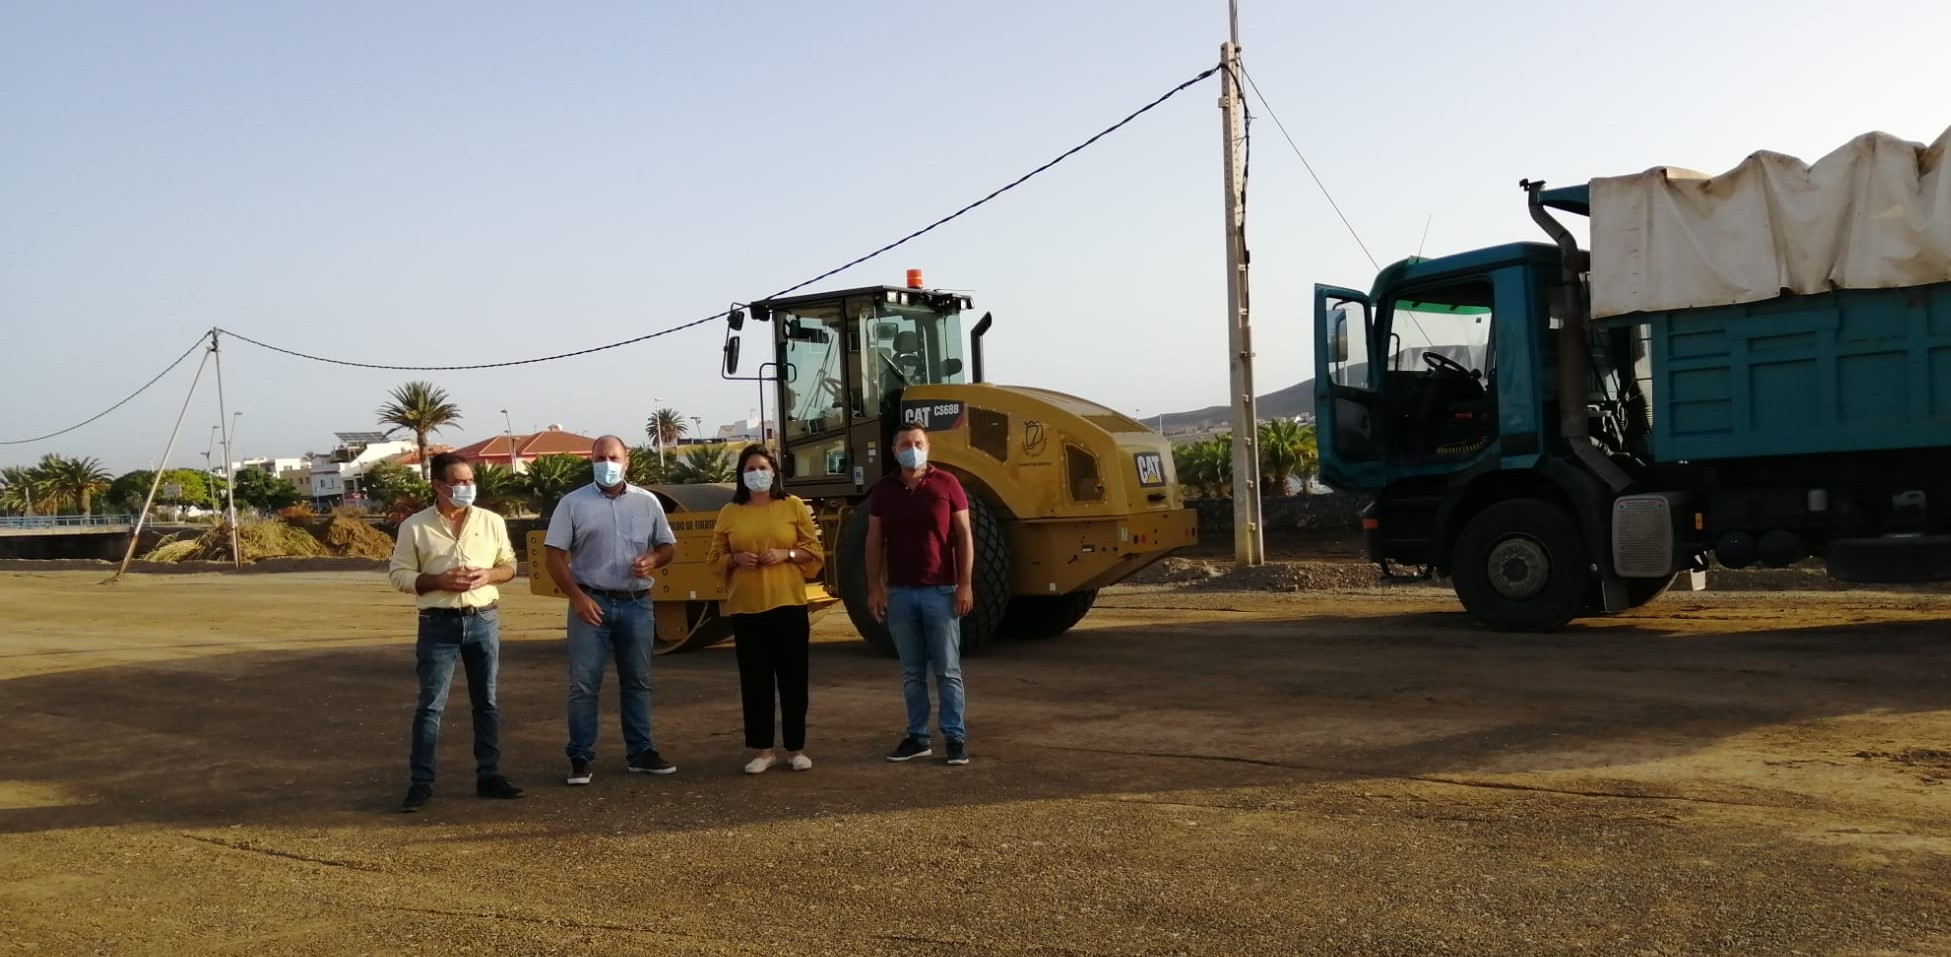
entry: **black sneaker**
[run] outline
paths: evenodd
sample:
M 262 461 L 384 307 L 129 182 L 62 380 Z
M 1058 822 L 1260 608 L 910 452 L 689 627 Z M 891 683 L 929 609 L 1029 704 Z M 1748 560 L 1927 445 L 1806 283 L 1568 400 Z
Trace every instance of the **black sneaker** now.
M 887 760 L 893 762 L 903 762 L 918 757 L 927 757 L 933 753 L 928 740 L 924 738 L 904 737 L 899 743 L 894 750 L 886 755 Z
M 432 793 L 432 785 L 421 783 L 416 783 L 411 785 L 399 809 L 404 813 L 416 812 L 430 800 Z
M 571 758 L 572 769 L 567 779 L 567 784 L 578 786 L 590 784 L 593 776 L 591 762 L 581 758 Z
M 673 773 L 677 770 L 676 766 L 667 762 L 654 749 L 646 751 L 629 761 L 627 770 L 632 773 L 646 773 L 664 775 Z
M 948 739 L 946 764 L 953 766 L 967 765 L 970 761 L 966 748 L 965 742 L 959 739 Z
M 513 785 L 504 775 L 496 774 L 477 780 L 477 795 L 485 798 L 508 799 L 518 798 L 524 793 L 522 788 Z

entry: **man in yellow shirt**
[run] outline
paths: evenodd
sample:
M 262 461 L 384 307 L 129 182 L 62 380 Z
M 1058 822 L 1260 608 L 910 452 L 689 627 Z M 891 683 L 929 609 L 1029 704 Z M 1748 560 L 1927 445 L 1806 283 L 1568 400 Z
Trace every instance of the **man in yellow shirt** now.
M 418 632 L 416 651 L 419 697 L 411 731 L 410 786 L 401 810 L 415 812 L 431 798 L 438 734 L 457 657 L 464 666 L 472 712 L 478 796 L 490 798 L 515 798 L 524 793 L 499 772 L 499 717 L 496 701 L 498 662 L 498 585 L 515 577 L 516 561 L 503 517 L 472 505 L 476 491 L 471 464 L 457 455 L 442 452 L 430 461 L 436 505 L 413 514 L 400 526 L 388 573 L 394 589 L 417 596 Z

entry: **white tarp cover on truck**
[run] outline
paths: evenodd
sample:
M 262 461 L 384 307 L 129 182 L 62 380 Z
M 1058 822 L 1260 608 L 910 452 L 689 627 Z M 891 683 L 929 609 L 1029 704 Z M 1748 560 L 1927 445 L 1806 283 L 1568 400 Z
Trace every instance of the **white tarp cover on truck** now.
M 1719 177 L 1670 167 L 1591 181 L 1591 305 L 1594 318 L 1773 299 L 1787 292 L 1810 294 L 1841 288 L 1887 288 L 1951 281 L 1951 171 L 1945 170 L 1951 128 L 1928 147 L 1879 132 L 1862 135 L 1811 165 L 1780 153 L 1758 152 Z

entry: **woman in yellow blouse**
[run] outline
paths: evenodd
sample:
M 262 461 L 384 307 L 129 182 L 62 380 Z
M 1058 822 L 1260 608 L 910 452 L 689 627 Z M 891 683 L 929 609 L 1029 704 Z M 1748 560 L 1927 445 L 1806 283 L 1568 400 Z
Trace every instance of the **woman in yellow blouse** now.
M 784 494 L 773 455 L 762 445 L 751 445 L 739 454 L 737 469 L 740 481 L 732 502 L 719 513 L 707 562 L 725 569 L 729 591 L 719 607 L 733 624 L 741 683 L 746 745 L 756 751 L 744 771 L 759 774 L 778 763 L 773 750 L 775 688 L 779 705 L 781 732 L 790 767 L 797 772 L 811 769 L 812 761 L 803 753 L 809 677 L 809 621 L 804 581 L 822 568 L 825 559 L 809 508 L 800 498 Z

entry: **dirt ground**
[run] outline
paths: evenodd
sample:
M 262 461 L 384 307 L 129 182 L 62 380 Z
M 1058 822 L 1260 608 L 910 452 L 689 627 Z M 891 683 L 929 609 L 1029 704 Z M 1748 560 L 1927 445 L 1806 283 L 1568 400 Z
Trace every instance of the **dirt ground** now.
M 139 576 L 102 587 L 99 573 L 0 574 L 0 954 L 993 954 L 1018 955 L 1951 954 L 1951 684 L 1951 596 L 1844 593 L 1689 593 L 1552 636 L 1491 635 L 1470 625 L 1447 594 L 1424 586 L 1271 593 L 1145 585 L 1111 590 L 1077 632 L 1046 643 L 998 645 L 968 663 L 972 765 L 883 762 L 902 721 L 896 665 L 868 654 L 836 613 L 815 628 L 811 772 L 743 776 L 734 659 L 727 646 L 654 662 L 657 746 L 681 767 L 674 777 L 624 775 L 610 683 L 594 786 L 563 786 L 561 604 L 510 589 L 501 677 L 505 771 L 530 791 L 514 803 L 472 797 L 465 689 L 450 700 L 436 800 L 420 815 L 398 814 L 413 689 L 410 610 L 376 572 Z

